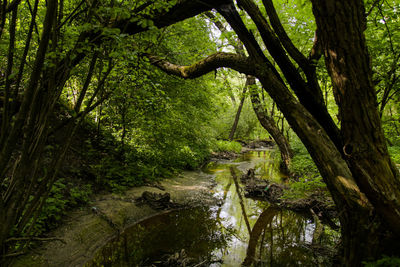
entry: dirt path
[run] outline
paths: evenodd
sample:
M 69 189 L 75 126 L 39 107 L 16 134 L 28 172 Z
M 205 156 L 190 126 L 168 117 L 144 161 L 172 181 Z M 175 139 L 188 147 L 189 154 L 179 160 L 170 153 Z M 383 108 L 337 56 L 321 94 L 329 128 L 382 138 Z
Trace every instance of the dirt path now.
M 77 211 L 71 212 L 61 227 L 50 233 L 50 236 L 59 238 L 64 241 L 53 241 L 47 242 L 29 254 L 16 259 L 12 266 L 81 266 L 91 259 L 96 251 L 111 238 L 131 225 L 150 217 L 165 211 L 155 210 L 146 204 L 138 205 L 134 200 L 139 197 L 146 191 L 158 193 L 169 193 L 173 202 L 186 205 L 193 205 L 211 203 L 216 200 L 212 197 L 211 190 L 213 183 L 212 175 L 205 174 L 200 172 L 185 172 L 177 178 L 162 181 L 161 185 L 165 190 L 150 186 L 137 187 L 127 191 L 124 195 L 117 195 L 111 194 L 107 195 L 97 196 L 89 206 Z

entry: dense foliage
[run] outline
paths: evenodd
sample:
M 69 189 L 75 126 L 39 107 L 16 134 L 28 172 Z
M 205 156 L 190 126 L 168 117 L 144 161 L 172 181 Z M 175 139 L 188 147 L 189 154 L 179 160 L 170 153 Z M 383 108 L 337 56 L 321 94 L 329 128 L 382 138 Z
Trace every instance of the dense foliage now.
M 397 218 L 400 208 L 397 199 L 398 173 L 390 158 L 389 153 L 395 163 L 400 164 L 400 108 L 399 104 L 400 76 L 400 5 L 395 0 L 353 1 L 343 6 L 334 6 L 348 12 L 352 3 L 361 15 L 342 17 L 351 21 L 343 36 L 360 38 L 337 45 L 341 40 L 330 27 L 342 26 L 340 21 L 329 22 L 330 16 L 324 16 L 326 1 L 283 0 L 191 1 L 48 0 L 0 1 L 0 60 L 5 63 L 0 66 L 0 239 L 1 263 L 27 248 L 31 239 L 52 228 L 69 209 L 88 202 L 92 193 L 102 190 L 121 192 L 129 187 L 173 175 L 180 170 L 197 168 L 214 151 L 240 151 L 240 144 L 225 139 L 241 140 L 273 137 L 281 150 L 286 146 L 286 166 L 291 162 L 292 171 L 301 174 L 300 181 L 292 185 L 298 192 L 311 191 L 324 185 L 322 177 L 340 209 L 343 230 L 348 236 L 349 252 L 347 260 L 357 262 L 365 256 L 351 257 L 352 253 L 364 254 L 363 249 L 352 245 L 373 235 L 367 226 L 372 220 L 379 228 L 388 222 L 390 234 L 400 230 Z M 350 232 L 359 231 L 357 242 L 350 240 Z M 354 75 L 363 65 L 366 70 L 362 75 Z M 366 19 L 365 43 L 364 36 L 363 15 Z M 354 51 L 356 43 L 363 48 Z M 227 67 L 245 73 L 246 77 Z M 209 12 L 214 6 L 218 12 Z M 334 12 L 337 17 L 345 13 Z M 376 211 L 380 217 L 372 218 Z

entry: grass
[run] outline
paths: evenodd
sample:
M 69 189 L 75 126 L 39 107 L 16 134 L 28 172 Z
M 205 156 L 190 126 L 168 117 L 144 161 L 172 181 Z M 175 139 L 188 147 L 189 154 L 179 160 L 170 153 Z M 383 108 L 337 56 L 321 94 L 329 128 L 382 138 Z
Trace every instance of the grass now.
M 217 140 L 214 148 L 214 152 L 231 152 L 240 153 L 242 148 L 242 145 L 239 143 L 235 141 Z

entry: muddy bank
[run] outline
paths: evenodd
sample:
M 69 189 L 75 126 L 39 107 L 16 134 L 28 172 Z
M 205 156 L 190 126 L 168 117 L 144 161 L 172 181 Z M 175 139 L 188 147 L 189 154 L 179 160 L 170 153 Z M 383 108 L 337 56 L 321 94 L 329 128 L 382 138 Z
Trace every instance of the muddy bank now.
M 324 232 L 324 228 L 319 227 L 319 212 L 313 209 L 315 220 L 301 214 L 272 205 L 267 202 L 245 197 L 244 193 L 247 182 L 239 179 L 252 168 L 255 174 L 268 183 L 270 192 L 276 192 L 269 197 L 281 195 L 277 184 L 285 185 L 286 176 L 282 176 L 274 164 L 273 150 L 266 149 L 262 151 L 258 150 L 242 154 L 235 160 L 220 160 L 209 163 L 202 171 L 185 172 L 179 177 L 163 181 L 159 184 L 131 189 L 123 195 L 105 195 L 97 197 L 87 208 L 70 214 L 66 223 L 49 235 L 63 239 L 64 242 L 54 241 L 44 244 L 33 252 L 19 259 L 13 266 L 81 266 L 86 263 L 90 266 L 151 266 L 164 263 L 171 264 L 183 263 L 187 266 L 199 266 L 210 263 L 228 266 L 240 266 L 247 256 L 262 263 L 280 263 L 276 266 L 292 266 L 301 262 L 306 266 L 315 261 L 314 245 L 331 248 L 337 241 L 333 231 Z M 255 255 L 248 252 L 255 243 L 263 253 Z M 269 223 L 270 228 L 267 227 L 268 222 L 265 218 L 273 219 L 276 223 Z M 329 262 L 330 256 L 323 255 L 323 262 Z M 276 212 L 269 211 L 276 208 Z
M 285 191 L 290 189 L 287 185 L 275 183 L 265 180 L 259 179 L 255 177 L 254 169 L 250 169 L 241 177 L 241 181 L 245 186 L 245 197 L 267 201 L 270 203 L 278 205 L 281 208 L 290 210 L 306 214 L 309 216 L 317 215 L 318 219 L 330 225 L 332 229 L 340 229 L 333 221 L 338 218 L 338 214 L 332 198 L 319 191 L 313 193 L 306 198 L 296 199 L 281 199 Z
M 213 197 L 211 188 L 216 184 L 213 179 L 214 175 L 204 173 L 200 171 L 183 172 L 179 177 L 164 180 L 158 184 L 132 188 L 122 195 L 110 194 L 96 196 L 88 206 L 69 212 L 62 225 L 47 235 L 49 237 L 54 237 L 60 240 L 47 241 L 34 248 L 26 255 L 21 256 L 15 259 L 12 266 L 81 266 L 93 257 L 96 251 L 114 236 L 132 225 L 151 217 L 182 206 L 211 205 L 217 200 Z M 164 209 L 160 209 L 149 203 L 138 200 L 145 192 L 160 194 L 168 193 L 172 204 Z M 212 159 L 212 162 L 229 163 L 235 165 L 244 172 L 248 169 L 254 167 L 257 161 L 250 161 L 238 163 L 234 163 L 229 159 Z M 244 155 L 238 153 L 235 158 Z
M 98 196 L 91 202 L 90 206 L 71 212 L 62 226 L 49 234 L 49 236 L 60 238 L 62 242 L 57 240 L 46 242 L 28 254 L 17 258 L 11 266 L 81 266 L 92 258 L 96 251 L 103 246 L 106 242 L 117 234 L 122 232 L 128 227 L 147 218 L 163 213 L 167 212 L 172 209 L 184 206 L 208 205 L 216 201 L 210 193 L 210 189 L 213 185 L 212 175 L 208 175 L 200 172 L 190 172 L 190 175 L 183 174 L 173 179 L 166 179 L 156 186 L 146 186 L 133 188 L 122 195 L 111 194 Z M 142 197 L 144 192 L 154 193 L 162 195 L 169 194 L 169 202 L 171 205 L 160 209 L 151 205 L 145 201 L 139 201 L 138 198 Z

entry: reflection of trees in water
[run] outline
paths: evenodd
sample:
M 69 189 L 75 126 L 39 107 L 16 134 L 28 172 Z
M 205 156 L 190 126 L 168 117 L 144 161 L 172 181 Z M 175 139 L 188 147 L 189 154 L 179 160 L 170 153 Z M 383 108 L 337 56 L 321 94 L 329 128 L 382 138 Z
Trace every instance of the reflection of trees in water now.
M 106 245 L 97 254 L 94 260 L 85 266 L 134 266 L 144 264 L 148 264 L 163 257 L 180 251 L 185 248 L 188 257 L 196 259 L 210 259 L 214 250 L 226 247 L 229 237 L 222 231 L 210 209 L 205 207 L 198 208 L 169 213 L 154 217 L 130 228 L 123 234 L 117 237 Z M 145 261 L 151 259 L 149 263 Z
M 279 169 L 279 158 L 273 156 L 274 151 L 265 150 L 264 151 L 260 151 L 254 152 L 252 153 L 256 153 L 258 158 L 262 159 L 264 160 L 259 161 L 256 163 L 254 168 L 257 176 L 258 176 L 262 179 L 265 179 L 277 182 L 280 182 L 282 177 L 283 179 L 286 175 L 282 174 Z
M 308 229 L 313 226 L 310 221 L 298 214 L 288 211 L 284 211 L 272 206 L 266 208 L 259 216 L 251 230 L 249 216 L 246 205 L 246 200 L 243 195 L 243 191 L 238 180 L 237 171 L 234 167 L 230 167 L 229 187 L 231 187 L 231 178 L 235 186 L 235 191 L 241 213 L 240 219 L 246 222 L 246 227 L 249 232 L 249 240 L 246 257 L 242 265 L 249 266 L 253 264 L 264 266 L 289 266 L 298 265 L 299 263 L 307 265 L 313 264 L 313 255 L 309 249 L 305 245 L 307 240 L 312 238 L 312 229 Z M 266 171 L 274 168 L 272 161 L 266 161 L 258 165 Z
M 254 260 L 257 246 L 259 239 L 260 235 L 263 235 L 263 238 L 261 240 L 261 245 L 260 252 L 263 245 L 265 238 L 265 231 L 268 225 L 271 225 L 272 221 L 274 217 L 278 211 L 275 207 L 270 207 L 267 209 L 262 213 L 261 214 L 257 220 L 250 233 L 250 237 L 246 255 L 246 257 L 243 263 L 244 266 L 250 266 Z M 271 229 L 272 231 L 272 227 L 270 227 Z
M 290 211 L 281 210 L 275 207 L 270 206 L 262 212 L 253 227 L 251 232 L 246 255 L 243 265 L 248 266 L 252 265 L 259 266 L 315 266 L 317 260 L 310 246 L 312 238 L 312 234 L 314 227 L 308 219 Z M 330 259 L 323 259 L 324 262 Z
M 300 263 L 309 264 L 312 259 L 306 255 L 305 249 L 300 246 L 305 243 L 305 219 L 295 214 L 282 211 L 275 207 L 270 206 L 265 210 L 261 214 L 254 225 L 251 232 L 245 260 L 244 259 L 243 266 L 250 266 L 251 264 L 273 266 L 288 266 L 297 265 Z M 257 258 L 256 255 L 257 248 L 259 252 Z
M 161 259 L 163 255 L 179 252 L 184 248 L 188 257 L 194 258 L 200 263 L 200 259 L 221 258 L 233 266 L 237 266 L 244 261 L 246 265 L 252 262 L 256 266 L 313 266 L 316 262 L 309 247 L 313 236 L 313 225 L 311 221 L 296 213 L 272 207 L 266 202 L 258 202 L 244 197 L 244 193 L 240 181 L 241 172 L 234 166 L 226 164 L 213 166 L 217 170 L 216 180 L 220 187 L 216 191 L 221 197 L 221 204 L 212 208 L 202 207 L 174 212 L 162 216 L 158 216 L 133 227 L 125 234 L 107 244 L 92 263 L 86 266 L 121 266 L 150 265 Z M 253 160 L 266 171 L 275 167 L 270 160 L 270 152 L 261 151 L 250 154 Z M 329 227 L 324 232 L 330 232 Z M 258 160 L 262 157 L 263 162 Z M 254 158 L 258 155 L 258 159 Z
M 246 222 L 246 227 L 250 234 L 246 257 L 243 264 L 248 266 L 254 264 L 264 266 L 282 266 L 315 265 L 316 262 L 310 246 L 313 237 L 314 225 L 312 221 L 296 213 L 271 207 L 267 207 L 259 216 L 252 229 L 251 228 L 252 223 L 250 219 L 255 210 L 247 207 L 248 201 L 243 195 L 243 191 L 239 182 L 236 168 L 231 166 L 230 168 L 230 177 L 226 177 L 229 182 L 229 188 L 233 180 L 235 187 L 233 193 L 238 200 L 236 205 L 240 208 L 240 221 Z M 264 159 L 256 163 L 255 168 L 258 175 L 265 179 L 272 179 L 281 178 L 277 169 L 275 163 L 272 159 L 269 151 L 258 151 L 253 153 L 248 157 L 256 157 Z M 242 229 L 241 225 L 237 225 L 238 229 Z
M 243 199 L 243 195 L 241 191 L 241 188 L 239 184 L 237 176 L 233 167 L 230 167 L 230 172 L 234 182 L 237 195 L 239 198 L 239 202 L 241 209 L 242 213 L 242 217 L 244 218 L 248 232 L 251 233 L 251 229 L 246 210 Z
M 224 201 L 231 201 L 234 207 L 230 207 L 234 213 L 230 214 L 239 219 L 234 226 L 244 237 L 249 231 L 247 251 L 246 257 L 241 258 L 241 262 L 245 258 L 243 264 L 246 265 L 254 264 L 258 266 L 294 266 L 303 265 L 308 266 L 317 264 L 310 246 L 313 237 L 314 225 L 311 220 L 306 218 L 299 214 L 292 212 L 271 207 L 261 208 L 265 212 L 259 213 L 260 206 L 269 205 L 265 202 L 258 202 L 257 208 L 253 208 L 248 199 L 244 197 L 242 186 L 238 178 L 240 172 L 233 166 L 229 166 L 230 173 L 224 173 L 225 177 L 224 184 L 225 190 L 231 190 L 230 199 L 224 197 Z M 256 163 L 257 174 L 269 179 L 272 175 L 277 175 L 276 169 L 274 163 L 270 158 L 270 152 L 259 151 L 261 152 L 253 152 L 252 157 L 257 156 L 265 160 Z M 257 219 L 255 223 L 253 215 L 257 215 Z M 242 221 L 247 225 L 242 228 Z

